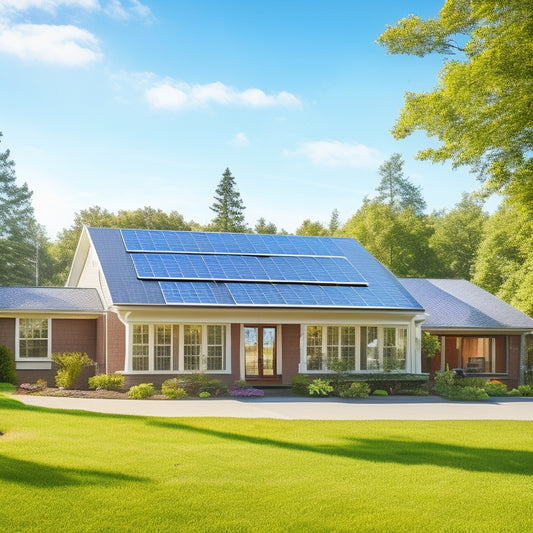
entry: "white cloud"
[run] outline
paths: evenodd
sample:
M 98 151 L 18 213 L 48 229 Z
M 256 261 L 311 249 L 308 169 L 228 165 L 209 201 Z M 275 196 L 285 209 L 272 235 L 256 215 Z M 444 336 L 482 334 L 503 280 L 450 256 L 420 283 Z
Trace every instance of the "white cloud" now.
M 102 56 L 99 50 L 98 42 L 95 36 L 86 30 L 70 25 L 56 26 L 52 25 L 16 24 L 11 26 L 0 26 L 0 50 L 26 60 L 39 60 L 49 63 L 70 66 L 83 66 L 99 60 Z
M 0 9 L 15 11 L 24 11 L 33 8 L 40 9 L 45 11 L 54 12 L 59 6 L 76 7 L 84 9 L 99 9 L 100 5 L 99 0 L 0 0 Z
M 234 146 L 242 147 L 246 147 L 249 146 L 250 142 L 245 133 L 243 132 L 239 132 L 227 143 Z
M 299 155 L 309 158 L 313 164 L 318 166 L 341 167 L 376 168 L 380 163 L 381 158 L 378 150 L 366 146 L 355 142 L 351 143 L 346 143 L 338 141 L 311 141 L 300 144 L 298 149 L 292 151 L 288 150 L 283 151 L 284 155 Z
M 212 103 L 225 105 L 230 104 L 258 107 L 271 107 L 275 106 L 288 107 L 295 107 L 300 105 L 299 99 L 290 93 L 284 91 L 271 95 L 267 95 L 261 89 L 252 88 L 241 92 L 225 85 L 221 82 L 215 82 L 203 85 L 197 85 L 191 86 L 185 83 L 178 83 L 172 80 L 164 80 L 145 91 L 145 96 L 152 107 L 159 109 L 166 109 L 176 111 L 181 109 L 202 106 Z
M 149 20 L 153 18 L 150 8 L 142 4 L 137 0 L 129 0 L 126 4 L 118 0 L 109 0 L 104 7 L 104 12 L 113 18 L 124 20 L 130 19 L 133 16 Z

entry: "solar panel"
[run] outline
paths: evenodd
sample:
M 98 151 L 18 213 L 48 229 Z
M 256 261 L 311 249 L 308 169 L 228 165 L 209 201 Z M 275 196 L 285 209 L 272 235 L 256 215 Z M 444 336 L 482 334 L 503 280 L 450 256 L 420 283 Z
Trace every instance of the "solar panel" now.
M 145 230 L 123 229 L 121 233 L 127 252 L 191 253 L 241 254 L 256 255 L 285 255 L 340 256 L 344 255 L 336 244 L 334 238 L 279 235 L 272 235 L 225 233 L 185 232 L 158 230 Z
M 245 283 L 232 282 L 226 283 L 217 282 L 161 281 L 159 283 L 166 302 L 170 304 L 195 305 L 218 305 L 300 307 L 369 307 L 368 303 L 361 293 L 366 288 L 349 286 L 326 286 L 295 284 L 253 283 L 249 282 Z
M 317 257 L 301 256 L 268 256 L 185 254 L 131 253 L 138 279 L 180 280 L 255 281 L 293 283 L 367 285 L 366 281 L 355 267 L 345 258 L 321 256 Z

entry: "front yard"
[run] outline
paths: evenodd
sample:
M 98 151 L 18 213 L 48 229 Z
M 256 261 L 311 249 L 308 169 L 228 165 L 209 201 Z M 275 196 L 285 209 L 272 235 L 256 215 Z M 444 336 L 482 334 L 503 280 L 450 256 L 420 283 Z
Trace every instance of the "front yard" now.
M 533 470 L 533 423 L 501 421 L 441 422 L 346 421 L 342 422 L 199 418 L 166 419 L 105 415 L 76 411 L 58 411 L 26 407 L 13 398 L 0 395 L 0 522 L 4 531 L 60 532 L 135 531 L 243 531 L 389 531 L 400 532 L 423 531 L 508 531 L 524 532 L 533 530 L 533 501 L 531 494 Z

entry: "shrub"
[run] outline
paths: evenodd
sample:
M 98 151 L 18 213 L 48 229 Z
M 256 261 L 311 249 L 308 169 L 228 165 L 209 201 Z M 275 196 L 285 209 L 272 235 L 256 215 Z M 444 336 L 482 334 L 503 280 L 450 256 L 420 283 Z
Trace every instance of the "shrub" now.
M 74 385 L 81 373 L 82 368 L 94 365 L 93 359 L 92 361 L 86 353 L 74 352 L 67 352 L 63 353 L 52 353 L 52 360 L 59 366 L 55 378 L 56 386 L 71 389 Z
M 531 385 L 519 385 L 518 389 L 520 393 L 520 396 L 525 397 L 533 397 L 533 386 Z
M 514 388 L 512 390 L 508 392 L 508 396 L 513 397 L 519 397 L 520 395 L 520 391 L 518 389 Z
M 90 377 L 88 380 L 89 388 L 94 389 L 101 389 L 111 391 L 121 391 L 124 387 L 124 376 L 121 374 L 115 374 L 102 374 Z
M 200 393 L 200 398 L 203 392 L 208 392 L 210 396 L 223 396 L 227 394 L 228 387 L 220 380 L 216 379 L 211 379 L 213 380 L 209 380 L 207 384 Z M 205 397 L 207 396 L 202 396 Z
M 186 397 L 187 393 L 181 385 L 181 381 L 177 378 L 173 378 L 167 380 L 162 383 L 161 390 L 164 395 L 168 398 L 175 399 L 181 399 Z
M 145 383 L 130 387 L 128 393 L 128 397 L 134 399 L 145 399 L 150 397 L 156 394 L 156 391 L 152 383 Z
M 456 386 L 463 387 L 472 387 L 480 389 L 484 389 L 487 382 L 486 378 L 468 377 L 463 378 L 455 378 L 454 383 Z
M 494 397 L 503 396 L 507 396 L 507 386 L 499 381 L 499 383 L 493 382 L 487 382 L 484 387 L 485 392 L 490 396 L 496 396 Z
M 193 373 L 191 374 L 185 375 L 179 378 L 180 383 L 182 388 L 191 396 L 198 396 L 201 391 L 205 389 L 208 385 L 209 381 L 208 377 L 202 373 Z
M 330 393 L 333 392 L 334 388 L 327 379 L 316 378 L 309 384 L 308 389 L 310 395 L 326 396 Z
M 455 376 L 453 371 L 448 370 L 436 374 L 434 382 L 434 391 L 439 395 L 444 397 L 448 397 L 449 391 L 454 386 L 455 382 Z
M 14 385 L 18 385 L 18 378 L 15 367 L 14 357 L 10 350 L 4 345 L 0 345 L 0 382 L 9 383 Z
M 447 397 L 451 400 L 458 401 L 482 401 L 488 399 L 489 395 L 482 389 L 475 387 L 464 387 L 452 386 Z
M 388 396 L 388 392 L 384 390 L 378 389 L 373 392 L 374 397 L 375 396 Z
M 207 391 L 201 391 L 199 395 L 200 398 L 207 398 L 211 397 L 211 393 Z
M 352 382 L 348 389 L 341 391 L 340 396 L 346 398 L 367 398 L 370 393 L 370 388 L 367 382 Z
M 295 375 L 291 377 L 291 389 L 294 394 L 301 395 L 309 395 L 308 387 L 311 381 L 309 377 L 305 375 Z

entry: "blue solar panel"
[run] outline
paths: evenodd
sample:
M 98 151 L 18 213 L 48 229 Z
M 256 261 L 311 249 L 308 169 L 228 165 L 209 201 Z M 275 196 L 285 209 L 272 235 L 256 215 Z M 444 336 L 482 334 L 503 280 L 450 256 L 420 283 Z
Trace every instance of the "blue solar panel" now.
M 157 230 L 142 230 L 122 229 L 121 233 L 127 252 L 203 253 L 265 255 L 290 255 L 339 256 L 343 255 L 333 238 L 280 235 L 270 235 L 226 233 L 184 232 Z
M 324 283 L 359 285 L 366 285 L 366 282 L 358 271 L 344 258 L 322 256 L 318 257 L 300 256 L 269 256 L 177 254 L 131 253 L 138 279 L 177 280 L 259 281 L 272 282 L 292 282 L 317 284 Z
M 201 281 L 197 282 L 180 281 L 176 282 L 172 281 L 166 282 L 161 281 L 160 286 L 166 302 L 170 304 L 213 305 L 264 306 L 297 307 L 368 307 L 368 303 L 359 292 L 366 288 L 347 286 L 326 286 L 295 284 L 254 283 L 238 283 L 234 282 L 226 283 Z

